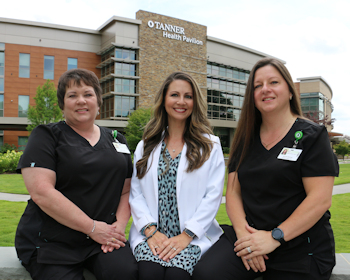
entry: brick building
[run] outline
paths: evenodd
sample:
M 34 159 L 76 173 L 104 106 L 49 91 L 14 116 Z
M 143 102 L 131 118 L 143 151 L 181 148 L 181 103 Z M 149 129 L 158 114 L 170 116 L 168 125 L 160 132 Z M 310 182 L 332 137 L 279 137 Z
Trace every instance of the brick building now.
M 154 97 L 165 77 L 174 71 L 180 70 L 191 74 L 198 82 L 203 93 L 207 98 L 208 116 L 216 134 L 220 136 L 223 146 L 229 146 L 239 117 L 250 69 L 261 58 L 271 56 L 243 46 L 206 35 L 208 27 L 198 24 L 141 10 L 136 13 L 136 19 L 113 17 L 96 30 L 3 18 L 0 18 L 0 145 L 4 143 L 14 144 L 23 150 L 29 133 L 24 129 L 28 123 L 26 116 L 29 105 L 33 105 L 37 87 L 43 85 L 46 79 L 52 80 L 56 85 L 61 74 L 72 68 L 85 68 L 95 72 L 99 78 L 103 92 L 103 104 L 96 124 L 122 130 L 127 124 L 128 116 L 139 107 L 151 107 L 154 103 Z

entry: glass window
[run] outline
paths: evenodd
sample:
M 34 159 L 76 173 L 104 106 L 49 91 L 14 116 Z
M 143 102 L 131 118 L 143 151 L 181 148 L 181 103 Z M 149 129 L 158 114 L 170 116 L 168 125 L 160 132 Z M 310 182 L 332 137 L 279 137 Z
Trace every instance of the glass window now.
M 224 81 L 220 80 L 219 83 L 219 88 L 222 90 L 226 90 L 226 81 Z
M 23 136 L 19 136 L 18 139 L 18 151 L 24 151 L 25 147 L 26 147 L 28 139 L 28 137 Z
M 4 52 L 0 52 L 0 76 L 4 76 L 4 65 L 5 57 Z
M 212 88 L 219 89 L 219 80 L 216 79 L 212 79 Z
M 211 78 L 207 78 L 207 87 L 211 88 L 211 81 L 212 79 Z
M 21 117 L 27 117 L 27 113 L 29 106 L 29 96 L 21 95 L 19 95 L 18 98 L 18 116 Z
M 78 68 L 77 63 L 78 63 L 78 59 L 76 58 L 68 58 L 67 66 L 67 70 L 74 69 Z
M 115 74 L 120 75 L 135 76 L 135 69 L 136 69 L 134 64 L 119 63 L 115 63 Z
M 115 117 L 128 117 L 135 109 L 135 97 L 125 96 L 115 96 L 115 101 L 114 105 L 115 111 Z
M 3 146 L 3 136 L 0 136 L 0 147 Z
M 219 73 L 219 67 L 214 65 L 212 65 L 212 75 L 218 75 Z
M 209 74 L 210 76 L 211 72 L 211 65 L 207 64 L 207 74 Z
M 224 67 L 220 67 L 219 70 L 219 75 L 222 76 L 226 76 L 226 69 Z
M 233 70 L 231 69 L 227 69 L 226 72 L 227 77 L 229 78 L 233 78 Z
M 4 95 L 2 94 L 0 94 L 0 117 L 3 117 L 4 115 Z
M 4 90 L 4 78 L 0 77 L 0 92 L 3 92 Z
M 44 56 L 44 79 L 49 79 L 53 80 L 54 78 L 54 56 Z
M 239 79 L 239 72 L 237 70 L 233 70 L 233 78 L 235 79 Z
M 133 94 L 136 93 L 136 85 L 135 80 L 123 79 L 117 79 L 116 77 L 115 82 L 115 90 L 116 92 L 129 93 Z
M 30 54 L 19 53 L 19 77 L 24 78 L 29 78 L 30 76 Z
M 120 59 L 124 59 L 135 60 L 136 58 L 136 51 L 134 50 L 120 49 L 116 48 L 115 51 L 115 57 Z

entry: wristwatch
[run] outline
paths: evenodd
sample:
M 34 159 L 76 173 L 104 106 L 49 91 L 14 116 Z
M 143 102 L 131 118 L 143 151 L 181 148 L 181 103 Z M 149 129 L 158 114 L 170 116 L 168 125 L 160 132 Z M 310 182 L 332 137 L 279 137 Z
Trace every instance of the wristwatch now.
M 284 235 L 283 231 L 279 228 L 274 228 L 272 231 L 272 235 L 273 239 L 274 239 L 280 242 L 281 244 L 282 245 L 287 242 L 284 239 Z
M 186 235 L 193 239 L 197 236 L 193 233 L 193 232 L 186 228 L 185 227 L 184 231 Z

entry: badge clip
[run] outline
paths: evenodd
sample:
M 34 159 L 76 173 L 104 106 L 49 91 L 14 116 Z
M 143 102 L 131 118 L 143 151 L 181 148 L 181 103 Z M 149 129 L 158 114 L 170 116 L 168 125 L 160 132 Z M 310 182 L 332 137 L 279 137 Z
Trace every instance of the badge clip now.
M 294 135 L 295 139 L 293 147 L 294 149 L 296 148 L 299 141 L 300 140 L 301 140 L 303 136 L 303 132 L 301 131 L 296 131 Z

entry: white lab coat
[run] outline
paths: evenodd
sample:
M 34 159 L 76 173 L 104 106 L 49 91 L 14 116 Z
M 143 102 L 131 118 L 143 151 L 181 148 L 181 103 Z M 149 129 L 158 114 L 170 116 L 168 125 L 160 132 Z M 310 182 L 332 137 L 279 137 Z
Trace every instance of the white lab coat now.
M 200 246 L 202 255 L 218 240 L 222 233 L 222 231 L 218 223 L 215 219 L 221 201 L 224 183 L 225 170 L 225 166 L 223 154 L 219 138 L 211 134 L 209 137 L 213 142 L 213 147 L 209 158 L 200 168 L 190 172 L 186 172 L 188 162 L 186 156 L 187 145 L 185 144 L 182 151 L 177 173 L 176 186 L 179 217 L 181 232 L 186 228 L 192 231 L 196 235 L 191 244 Z M 141 233 L 141 229 L 150 222 L 158 223 L 158 163 L 161 150 L 161 142 L 157 145 L 148 160 L 148 171 L 142 179 L 138 179 L 136 175 L 136 162 L 143 156 L 144 141 L 140 141 L 134 153 L 134 166 L 133 175 L 131 181 L 131 189 L 129 199 L 133 221 L 129 236 L 132 252 L 138 244 L 143 241 L 144 236 Z

